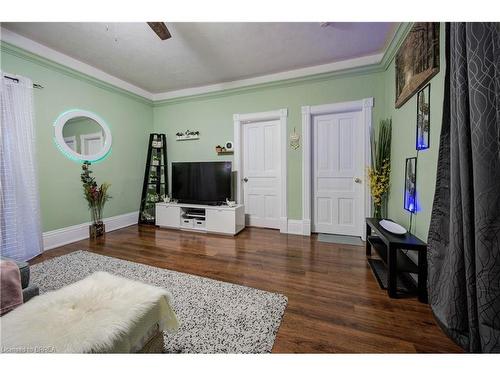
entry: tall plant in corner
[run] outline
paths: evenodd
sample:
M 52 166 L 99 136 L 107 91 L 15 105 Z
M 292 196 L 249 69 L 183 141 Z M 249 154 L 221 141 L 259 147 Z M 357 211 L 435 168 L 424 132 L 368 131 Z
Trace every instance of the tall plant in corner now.
M 92 170 L 90 169 L 91 163 L 87 161 L 85 161 L 82 166 L 81 180 L 83 185 L 84 197 L 87 201 L 90 212 L 91 212 L 92 224 L 89 228 L 90 237 L 94 238 L 104 233 L 104 225 L 102 221 L 102 216 L 104 205 L 111 197 L 108 193 L 108 190 L 111 184 L 104 183 L 99 186 L 97 184 L 94 177 L 91 176 Z
M 391 147 L 392 127 L 392 119 L 380 120 L 378 132 L 378 141 L 373 126 L 370 133 L 371 151 L 371 166 L 368 170 L 369 183 L 374 211 L 374 217 L 378 218 L 387 217 L 387 202 L 390 184 Z

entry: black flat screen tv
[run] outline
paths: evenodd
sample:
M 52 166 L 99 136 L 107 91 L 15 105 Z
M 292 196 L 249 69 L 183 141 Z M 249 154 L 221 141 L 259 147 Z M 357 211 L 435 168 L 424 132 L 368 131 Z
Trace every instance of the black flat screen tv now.
M 218 205 L 223 203 L 232 196 L 231 191 L 231 178 L 232 166 L 231 162 L 174 162 L 172 165 L 172 198 L 176 200 L 180 203 L 186 203 L 210 205 Z

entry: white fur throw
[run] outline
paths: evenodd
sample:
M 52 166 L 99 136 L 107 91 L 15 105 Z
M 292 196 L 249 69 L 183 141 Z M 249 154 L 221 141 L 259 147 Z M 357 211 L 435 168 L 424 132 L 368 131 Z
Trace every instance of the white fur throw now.
M 170 305 L 171 295 L 164 289 L 102 272 L 97 272 L 75 283 L 34 298 L 6 315 L 0 319 L 1 348 L 3 352 L 38 352 L 42 351 L 78 353 L 93 352 L 105 352 L 116 340 L 130 332 L 136 322 L 154 306 L 159 303 L 160 311 L 158 321 L 160 330 L 175 330 L 178 326 L 177 319 Z

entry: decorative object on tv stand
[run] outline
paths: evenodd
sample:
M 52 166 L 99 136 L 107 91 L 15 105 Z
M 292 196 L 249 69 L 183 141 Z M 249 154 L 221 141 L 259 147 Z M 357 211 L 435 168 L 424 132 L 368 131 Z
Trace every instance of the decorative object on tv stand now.
M 176 133 L 177 141 L 190 140 L 194 140 L 199 139 L 200 132 L 199 131 L 195 131 L 187 130 L 184 132 L 178 132 Z
M 93 239 L 104 234 L 105 232 L 105 225 L 102 220 L 102 214 L 105 203 L 112 197 L 108 194 L 108 190 L 111 184 L 104 183 L 99 186 L 97 184 L 94 177 L 91 176 L 92 170 L 90 169 L 91 163 L 86 160 L 82 165 L 81 181 L 83 186 L 84 196 L 88 204 L 89 209 L 91 213 L 92 223 L 89 227 L 89 237 Z
M 387 201 L 390 184 L 391 147 L 392 129 L 392 119 L 387 119 L 380 122 L 378 133 L 378 141 L 376 140 L 375 131 L 373 127 L 370 130 L 371 156 L 371 165 L 368 169 L 369 185 L 374 210 L 373 215 L 376 218 L 387 217 Z
M 139 218 L 138 220 L 140 224 L 155 224 L 155 204 L 162 201 L 162 197 L 168 194 L 167 152 L 166 147 L 167 143 L 165 134 L 151 133 L 149 139 L 143 186 L 141 198 Z
M 294 130 L 293 132 L 290 136 L 290 145 L 291 149 L 296 150 L 300 147 L 300 136 L 296 133 L 296 129 L 294 126 Z
M 401 46 L 396 55 L 395 61 L 396 67 L 395 71 L 396 77 L 396 94 L 395 107 L 399 108 L 408 100 L 434 76 L 439 72 L 440 66 L 439 36 L 440 30 L 440 24 L 437 22 L 416 22 Z
M 404 205 L 404 209 L 414 214 L 417 210 L 416 193 L 416 179 L 417 157 L 411 157 L 406 159 L 405 170 L 405 178 Z
M 423 89 L 418 92 L 417 97 L 417 115 L 416 138 L 416 150 L 422 150 L 430 148 L 430 83 L 423 88 Z

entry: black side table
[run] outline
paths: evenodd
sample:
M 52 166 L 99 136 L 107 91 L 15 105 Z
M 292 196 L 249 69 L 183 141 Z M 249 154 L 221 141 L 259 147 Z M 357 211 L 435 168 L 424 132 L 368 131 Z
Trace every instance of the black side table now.
M 382 219 L 370 218 L 366 218 L 367 239 L 366 244 L 366 255 L 371 257 L 371 248 L 373 247 L 387 267 L 387 292 L 390 298 L 398 298 L 397 281 L 398 273 L 402 272 L 418 274 L 418 284 L 415 289 L 418 296 L 419 301 L 427 303 L 427 245 L 417 237 L 409 233 L 402 235 L 396 235 L 385 230 L 379 223 Z M 414 250 L 418 251 L 418 266 L 405 254 L 401 251 L 402 249 Z M 377 232 L 378 236 L 372 236 L 372 229 Z M 376 269 L 372 269 L 377 273 Z

